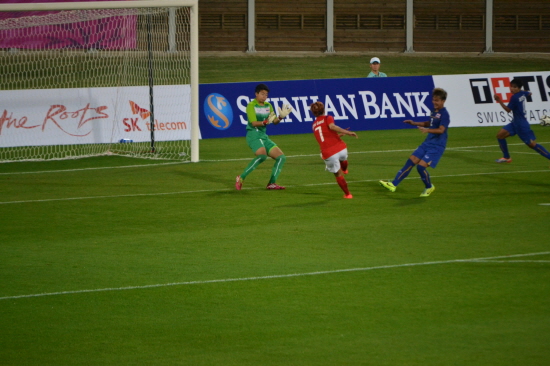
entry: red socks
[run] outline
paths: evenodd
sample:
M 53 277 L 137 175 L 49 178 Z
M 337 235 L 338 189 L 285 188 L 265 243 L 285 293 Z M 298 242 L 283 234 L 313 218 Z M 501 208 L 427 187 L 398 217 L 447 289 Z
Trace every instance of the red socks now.
M 345 161 L 341 161 L 340 163 L 341 167 L 341 170 L 347 173 L 348 163 L 348 162 L 346 159 Z
M 350 193 L 348 189 L 347 183 L 343 175 L 338 177 L 336 177 L 336 180 L 341 189 L 343 190 L 346 195 L 349 195 Z M 346 164 L 347 166 L 347 161 Z

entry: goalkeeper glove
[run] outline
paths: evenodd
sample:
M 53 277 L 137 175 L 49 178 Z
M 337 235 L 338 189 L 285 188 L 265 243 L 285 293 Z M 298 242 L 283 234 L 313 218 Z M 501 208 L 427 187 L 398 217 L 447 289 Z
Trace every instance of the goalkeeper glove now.
M 268 123 L 273 123 L 273 122 L 277 117 L 275 113 L 273 112 L 272 111 L 268 117 Z
M 265 127 L 268 124 L 273 123 L 273 122 L 276 118 L 276 116 L 274 112 L 271 112 L 267 118 L 262 122 Z
M 285 104 L 282 108 L 278 108 L 279 118 L 279 120 L 283 120 L 292 110 L 292 108 L 289 104 Z

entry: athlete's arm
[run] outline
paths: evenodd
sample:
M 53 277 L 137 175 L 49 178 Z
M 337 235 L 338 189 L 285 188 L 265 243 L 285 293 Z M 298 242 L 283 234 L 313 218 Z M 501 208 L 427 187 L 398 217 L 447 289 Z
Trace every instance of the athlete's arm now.
M 500 96 L 501 95 L 495 94 L 494 98 L 496 102 L 498 102 L 505 111 L 509 113 L 510 112 L 512 111 L 511 108 L 510 108 L 504 104 Z
M 264 121 L 257 121 L 257 116 L 254 107 L 253 103 L 252 102 L 248 104 L 246 109 L 248 122 L 254 127 L 260 127 L 264 126 L 268 124 L 267 119 Z
M 421 130 L 422 133 L 442 134 L 445 132 L 446 128 L 445 126 L 441 125 L 438 128 L 432 129 L 425 127 L 418 126 L 417 128 Z
M 409 124 L 414 126 L 423 127 L 428 127 L 430 125 L 430 121 L 420 122 L 415 122 L 411 120 L 405 120 L 404 123 Z
M 354 136 L 355 138 L 359 138 L 358 137 L 356 133 L 342 128 L 338 126 L 333 123 L 332 123 L 328 125 L 329 129 L 338 133 L 342 135 L 347 135 Z
M 278 108 L 278 114 L 276 118 L 274 119 L 273 123 L 276 124 L 280 123 L 285 117 L 289 115 L 292 110 L 292 107 L 288 104 L 286 104 L 281 107 L 283 108 Z

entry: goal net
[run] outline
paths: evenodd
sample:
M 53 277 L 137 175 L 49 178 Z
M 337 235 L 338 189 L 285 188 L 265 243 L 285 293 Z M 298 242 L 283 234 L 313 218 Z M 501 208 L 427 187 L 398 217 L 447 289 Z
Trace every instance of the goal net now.
M 0 71 L 2 78 L 0 85 L 0 162 L 28 160 L 62 159 L 115 154 L 142 158 L 198 161 L 198 51 L 197 0 L 157 0 L 153 1 L 111 1 L 5 4 L 0 7 Z

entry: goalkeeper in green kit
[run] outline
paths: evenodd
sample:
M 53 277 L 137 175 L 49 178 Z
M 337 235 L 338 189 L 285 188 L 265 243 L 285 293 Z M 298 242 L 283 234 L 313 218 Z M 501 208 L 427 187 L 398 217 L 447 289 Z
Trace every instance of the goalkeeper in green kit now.
M 258 84 L 255 90 L 255 99 L 248 104 L 246 109 L 248 122 L 246 129 L 246 140 L 248 145 L 252 150 L 256 156 L 248 165 L 241 175 L 237 176 L 235 186 L 237 190 L 241 190 L 243 183 L 247 176 L 266 160 L 268 156 L 275 160 L 271 176 L 266 188 L 269 190 L 282 190 L 286 188 L 276 184 L 277 179 L 284 165 L 286 158 L 283 152 L 274 142 L 270 140 L 266 133 L 266 126 L 271 123 L 276 125 L 287 116 L 293 109 L 289 105 L 285 105 L 278 110 L 278 117 L 275 113 L 271 104 L 266 101 L 268 97 L 269 89 L 265 84 Z

